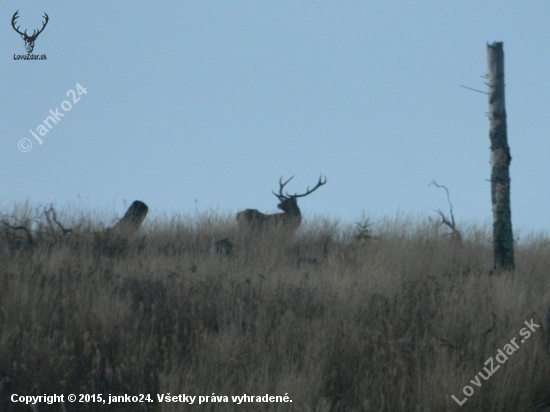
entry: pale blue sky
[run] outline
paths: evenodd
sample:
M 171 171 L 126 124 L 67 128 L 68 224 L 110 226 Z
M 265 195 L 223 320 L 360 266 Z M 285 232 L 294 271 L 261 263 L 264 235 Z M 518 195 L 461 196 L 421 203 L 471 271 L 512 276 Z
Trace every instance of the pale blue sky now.
M 298 203 L 306 217 L 329 216 L 348 222 L 358 221 L 363 211 L 376 219 L 401 213 L 433 214 L 433 207 L 448 211 L 444 192 L 428 186 L 432 179 L 449 187 L 458 221 L 482 223 L 491 222 L 489 145 L 486 95 L 459 87 L 464 85 L 486 91 L 486 42 L 504 41 L 509 142 L 512 156 L 512 211 L 515 231 L 547 230 L 550 226 L 549 162 L 550 158 L 550 1 L 200 1 L 189 2 L 97 1 L 93 2 L 3 1 L 0 6 L 0 68 L 2 107 L 0 114 L 0 205 L 29 200 L 32 204 L 72 205 L 122 214 L 125 204 L 139 198 L 150 206 L 152 215 L 216 211 L 233 213 L 248 207 L 275 213 L 278 177 L 295 175 L 287 190 L 300 192 L 315 184 L 321 172 L 327 176 L 328 184 Z M 64 100 L 78 82 L 88 91 L 43 138 L 42 146 L 29 134 Z M 16 9 L 19 13 L 18 25 L 30 32 L 40 27 L 44 12 L 49 13 L 49 23 L 37 40 L 33 54 L 47 54 L 47 61 L 14 61 L 13 54 L 25 54 L 24 42 L 9 24 Z M 18 140 L 29 137 L 34 147 L 25 154 L 18 149 Z

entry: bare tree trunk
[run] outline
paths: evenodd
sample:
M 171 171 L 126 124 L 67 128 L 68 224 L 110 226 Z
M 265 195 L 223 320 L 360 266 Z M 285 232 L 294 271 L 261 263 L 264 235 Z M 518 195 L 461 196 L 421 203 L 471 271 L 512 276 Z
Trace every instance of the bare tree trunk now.
M 514 251 L 510 199 L 510 181 L 509 168 L 511 161 L 510 151 L 507 140 L 507 129 L 505 105 L 504 61 L 503 42 L 496 42 L 491 45 L 487 45 L 488 66 L 489 116 L 490 121 L 491 163 L 492 167 L 491 180 L 491 195 L 493 210 L 493 233 L 494 255 L 494 269 L 499 270 L 514 270 Z

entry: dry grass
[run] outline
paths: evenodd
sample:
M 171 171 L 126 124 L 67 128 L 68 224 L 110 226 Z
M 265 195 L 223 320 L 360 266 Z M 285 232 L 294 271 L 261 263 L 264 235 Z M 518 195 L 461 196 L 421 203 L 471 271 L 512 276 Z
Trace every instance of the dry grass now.
M 492 250 L 487 229 L 471 228 L 463 233 L 464 243 L 460 246 L 444 238 L 431 221 L 398 219 L 375 222 L 371 239 L 355 240 L 353 228 L 344 228 L 333 222 L 317 219 L 303 226 L 295 240 L 280 242 L 266 237 L 237 245 L 229 257 L 210 253 L 211 241 L 233 234 L 233 217 L 204 216 L 191 219 L 177 217 L 147 224 L 135 238 L 107 236 L 95 219 L 63 213 L 57 218 L 75 231 L 63 235 L 27 206 L 10 210 L 11 225 L 26 224 L 33 237 L 32 245 L 23 230 L 0 229 L 0 410 L 5 411 L 32 410 L 10 401 L 11 393 L 24 395 L 84 393 L 121 394 L 155 394 L 226 395 L 230 401 L 189 405 L 165 403 L 103 405 L 91 404 L 39 405 L 38 411 L 87 410 L 314 411 L 550 411 L 547 309 L 550 296 L 550 238 L 532 236 L 516 248 L 516 274 L 492 274 Z M 542 326 L 479 388 L 469 382 L 485 367 L 484 362 L 515 337 L 530 318 Z M 288 395 L 294 402 L 233 404 L 231 395 Z M 462 388 L 470 384 L 475 392 L 461 408 L 450 396 L 464 399 Z

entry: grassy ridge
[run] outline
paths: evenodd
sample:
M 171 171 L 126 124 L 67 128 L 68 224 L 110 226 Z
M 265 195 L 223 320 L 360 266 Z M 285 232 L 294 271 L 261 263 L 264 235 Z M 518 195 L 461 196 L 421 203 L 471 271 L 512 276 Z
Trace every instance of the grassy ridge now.
M 516 249 L 516 274 L 492 275 L 492 248 L 486 229 L 466 229 L 462 245 L 449 241 L 431 221 L 387 220 L 374 225 L 371 239 L 356 240 L 354 230 L 320 219 L 307 223 L 294 241 L 278 241 L 276 235 L 237 243 L 231 256 L 211 254 L 211 241 L 235 232 L 233 217 L 206 216 L 190 219 L 177 217 L 147 224 L 135 238 L 108 236 L 93 218 L 61 216 L 75 230 L 63 235 L 56 226 L 35 218 L 28 209 L 11 211 L 12 224 L 26 224 L 33 239 L 31 244 L 24 230 L 2 229 L 0 238 L 0 411 L 30 410 L 10 401 L 11 394 L 32 395 L 61 393 L 150 394 L 156 401 L 156 394 L 227 395 L 230 402 L 211 402 L 191 405 L 164 403 L 102 405 L 98 404 L 65 404 L 66 410 L 173 411 L 188 410 L 245 411 L 550 411 L 547 311 L 550 299 L 550 240 L 541 236 L 526 240 Z M 484 362 L 511 341 L 532 317 L 540 326 L 487 381 L 480 379 L 481 388 L 469 382 L 486 366 Z M 293 403 L 232 403 L 231 395 L 288 395 Z M 474 392 L 461 408 L 450 396 L 463 400 L 463 386 L 472 386 Z M 38 411 L 60 411 L 60 405 L 40 405 Z

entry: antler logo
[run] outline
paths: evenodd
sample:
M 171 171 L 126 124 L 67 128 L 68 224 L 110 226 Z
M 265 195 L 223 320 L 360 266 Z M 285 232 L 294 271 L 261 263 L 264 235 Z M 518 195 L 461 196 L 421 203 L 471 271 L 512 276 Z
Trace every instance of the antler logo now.
M 30 36 L 27 35 L 27 29 L 25 32 L 21 32 L 19 29 L 20 26 L 16 27 L 15 28 L 16 20 L 18 17 L 18 11 L 16 11 L 12 18 L 12 26 L 16 32 L 20 34 L 22 38 L 25 42 L 25 46 L 28 54 L 33 52 L 35 42 L 40 33 L 43 31 L 47 24 L 49 19 L 48 15 L 44 12 L 45 23 L 44 21 L 43 26 L 39 31 L 34 30 L 32 35 Z

